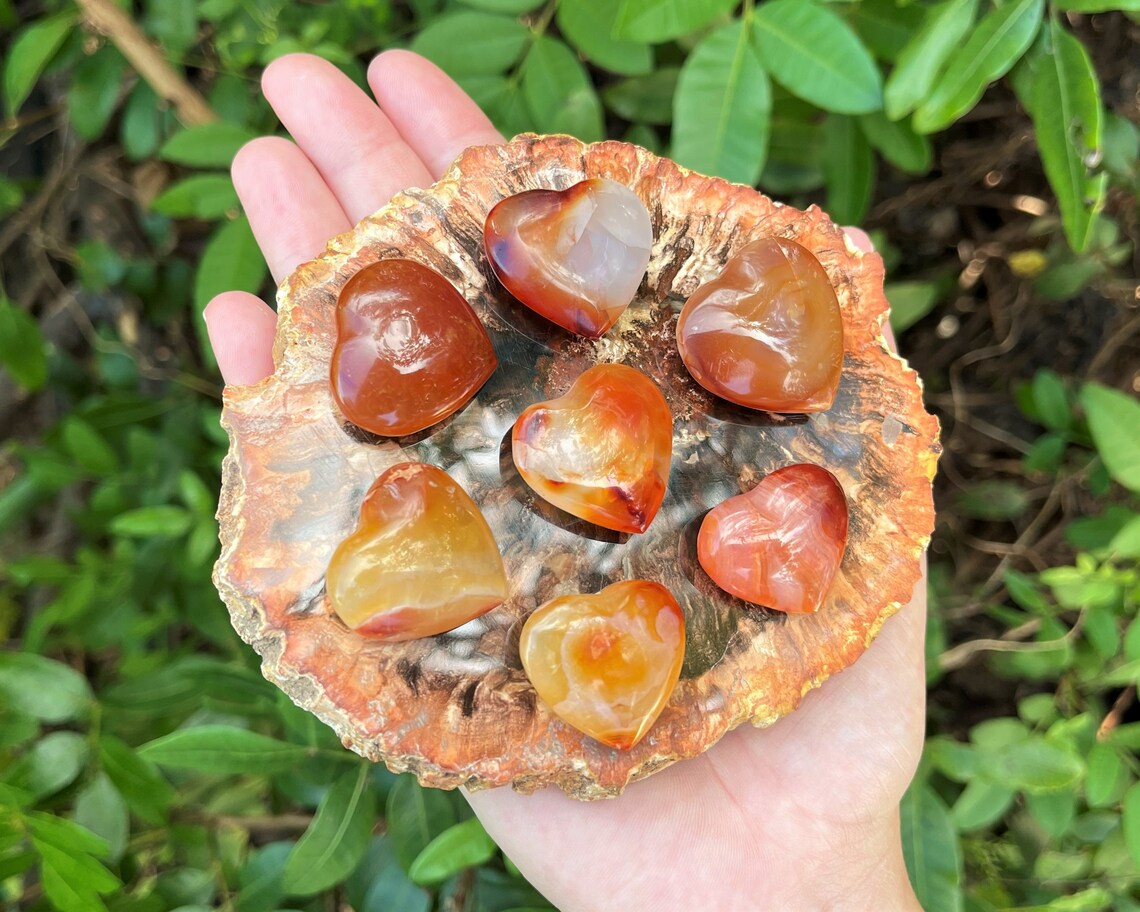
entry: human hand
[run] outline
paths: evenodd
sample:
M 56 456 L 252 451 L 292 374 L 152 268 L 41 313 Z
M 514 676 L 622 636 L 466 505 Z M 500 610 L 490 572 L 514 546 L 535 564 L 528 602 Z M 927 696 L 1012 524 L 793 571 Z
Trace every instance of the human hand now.
M 618 800 L 589 803 L 575 802 L 554 789 L 526 797 L 502 788 L 467 796 L 490 834 L 532 883 L 562 910 L 782 910 L 917 910 L 902 859 L 897 805 L 919 762 L 924 724 L 923 642 L 926 604 L 923 578 L 912 599 L 856 664 L 805 697 L 799 710 L 767 730 L 736 729 L 700 758 L 680 763 L 632 787 Z M 298 145 L 273 137 L 257 139 L 241 149 L 233 164 L 233 181 L 276 281 L 322 251 L 328 239 L 380 208 L 400 189 L 433 183 L 465 146 L 502 140 L 478 107 L 442 71 L 408 51 L 390 51 L 374 60 L 367 75 L 375 102 L 329 63 L 308 55 L 290 55 L 267 67 L 262 90 Z M 225 292 L 206 307 L 206 323 L 223 377 L 229 384 L 252 384 L 271 373 L 276 313 L 263 302 L 244 292 Z M 855 243 L 869 250 L 866 234 L 850 230 Z

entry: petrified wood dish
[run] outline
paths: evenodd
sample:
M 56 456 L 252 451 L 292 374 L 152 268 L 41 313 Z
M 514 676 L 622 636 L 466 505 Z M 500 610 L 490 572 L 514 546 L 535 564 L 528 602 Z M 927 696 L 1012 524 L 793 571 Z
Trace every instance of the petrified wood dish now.
M 223 422 L 231 437 L 219 514 L 223 548 L 214 576 L 239 633 L 263 658 L 263 672 L 294 700 L 333 727 L 349 748 L 436 787 L 510 785 L 524 792 L 554 784 L 580 799 L 617 795 L 629 782 L 704 751 L 739 723 L 766 726 L 796 707 L 806 692 L 856 660 L 891 614 L 909 599 L 934 520 L 930 483 L 939 451 L 936 420 L 923 410 L 918 377 L 886 348 L 881 329 L 887 309 L 880 256 L 860 253 L 818 208 L 803 212 L 774 203 L 750 188 L 697 175 L 637 147 L 613 141 L 587 145 L 565 136 L 522 136 L 504 145 L 469 148 L 435 186 L 403 193 L 282 282 L 273 376 L 254 386 L 226 389 Z M 330 612 L 323 579 L 333 549 L 354 527 L 363 493 L 383 470 L 408 459 L 445 468 L 473 497 L 494 529 L 512 586 L 505 604 L 450 634 L 395 644 L 371 642 L 352 632 Z M 792 239 L 815 253 L 836 288 L 843 315 L 846 357 L 834 407 L 809 417 L 778 417 L 725 405 L 695 384 L 678 356 L 674 328 L 683 301 L 748 240 L 765 235 Z M 442 273 L 473 304 L 492 340 L 501 365 L 471 403 L 444 423 L 412 437 L 382 440 L 345 423 L 330 395 L 329 370 L 337 293 L 355 272 L 380 258 L 412 258 Z M 644 740 L 628 751 L 607 748 L 555 719 L 536 697 L 517 655 L 520 627 L 534 607 L 563 594 L 598 591 L 614 581 L 636 578 L 659 581 L 674 595 L 686 615 L 687 645 L 681 679 L 662 715 Z M 672 471 L 665 500 L 651 527 L 641 536 L 610 532 L 557 512 L 532 494 L 516 473 L 510 455 L 510 426 L 528 404 L 561 395 L 584 369 L 601 362 L 626 362 L 651 376 L 674 414 Z M 483 253 L 483 223 L 492 206 L 506 196 L 533 188 L 563 189 L 587 177 L 607 177 L 632 187 L 651 213 L 655 240 L 647 276 L 630 308 L 601 340 L 568 334 L 524 309 L 499 287 Z M 713 585 L 696 560 L 696 532 L 706 511 L 782 465 L 815 462 L 837 475 L 850 505 L 849 544 L 835 583 L 817 615 L 789 617 L 737 601 Z

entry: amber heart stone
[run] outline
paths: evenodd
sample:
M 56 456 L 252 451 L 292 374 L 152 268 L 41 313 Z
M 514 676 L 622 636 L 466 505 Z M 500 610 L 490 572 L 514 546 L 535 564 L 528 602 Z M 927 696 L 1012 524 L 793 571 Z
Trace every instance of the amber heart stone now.
M 834 287 L 817 258 L 803 246 L 785 239 L 765 238 L 747 244 L 728 261 L 720 275 L 700 287 L 687 301 L 677 323 L 677 342 L 683 360 L 696 382 L 715 395 L 748 408 L 778 412 L 815 412 L 830 408 L 838 388 L 844 352 L 842 318 Z
M 423 463 L 402 463 L 388 469 L 372 484 L 361 506 L 358 526 L 335 550 L 326 574 L 326 589 L 333 608 L 346 625 L 364 635 L 388 641 L 400 641 L 442 633 L 459 626 L 491 610 L 507 597 L 509 589 L 502 559 L 489 526 L 474 501 L 445 471 Z
M 639 197 L 627 187 L 609 179 L 590 179 L 562 191 L 531 190 L 505 198 L 493 207 L 485 223 L 484 237 L 486 253 L 494 271 L 506 289 L 522 303 L 549 320 L 574 333 L 597 339 L 612 327 L 631 302 L 648 267 L 653 238 L 649 213 Z
M 541 700 L 563 721 L 606 745 L 626 750 L 639 742 L 660 715 L 678 681 L 685 648 L 684 616 L 677 602 L 664 586 L 650 581 L 634 580 L 614 583 L 595 595 L 570 595 L 552 599 L 533 612 L 524 625 L 520 640 L 520 655 L 524 667 Z
M 564 396 L 529 406 L 518 418 L 512 432 L 512 452 L 515 465 L 525 482 L 548 502 L 573 515 L 618 532 L 643 532 L 649 527 L 665 496 L 672 450 L 672 416 L 665 398 L 651 380 L 636 369 L 620 364 L 604 364 L 585 370 Z
M 819 608 L 831 586 L 845 550 L 848 527 L 848 505 L 842 489 L 834 474 L 814 464 L 797 464 L 778 469 L 762 479 L 751 491 L 724 501 L 707 514 L 698 533 L 698 557 L 701 565 L 719 587 L 745 600 L 788 613 L 814 613 Z
M 331 387 L 335 402 L 350 422 L 381 436 L 398 436 L 418 432 L 446 418 L 465 405 L 495 370 L 498 362 L 487 334 L 470 305 L 446 279 L 426 266 L 409 260 L 393 259 L 380 261 L 357 272 L 343 287 L 336 308 L 337 337 L 331 361 Z

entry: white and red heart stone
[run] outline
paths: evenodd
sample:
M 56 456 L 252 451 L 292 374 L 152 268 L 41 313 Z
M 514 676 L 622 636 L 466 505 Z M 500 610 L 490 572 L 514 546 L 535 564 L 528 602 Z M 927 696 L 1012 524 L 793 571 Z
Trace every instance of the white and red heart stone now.
M 574 333 L 597 339 L 613 326 L 631 302 L 648 267 L 653 238 L 649 213 L 639 197 L 628 187 L 611 180 L 598 178 L 583 181 L 563 191 L 530 190 L 506 198 L 493 207 L 485 222 L 484 247 L 493 270 L 506 289 L 523 304 L 549 320 Z
M 848 504 L 838 480 L 827 470 L 811 464 L 796 464 L 773 471 L 748 492 L 728 499 L 707 513 L 698 535 L 698 557 L 702 567 L 720 588 L 744 600 L 788 613 L 813 613 L 820 607 L 834 579 L 846 546 L 848 523 Z
M 684 615 L 670 592 L 658 583 L 642 580 L 614 583 L 595 595 L 570 595 L 552 599 L 533 612 L 524 625 L 520 639 L 520 657 L 529 678 L 543 702 L 564 722 L 606 745 L 628 750 L 644 737 L 663 710 L 679 678 L 685 647 Z

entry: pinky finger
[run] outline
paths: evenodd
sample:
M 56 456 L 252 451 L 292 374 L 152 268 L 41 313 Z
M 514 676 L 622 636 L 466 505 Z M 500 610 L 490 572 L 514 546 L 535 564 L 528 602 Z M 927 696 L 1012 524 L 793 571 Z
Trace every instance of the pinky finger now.
M 205 309 L 204 315 L 210 340 L 223 378 L 228 385 L 246 385 L 258 382 L 271 374 L 274 369 L 272 351 L 277 319 L 276 313 L 260 299 L 246 292 L 233 291 L 220 294 L 211 300 Z

